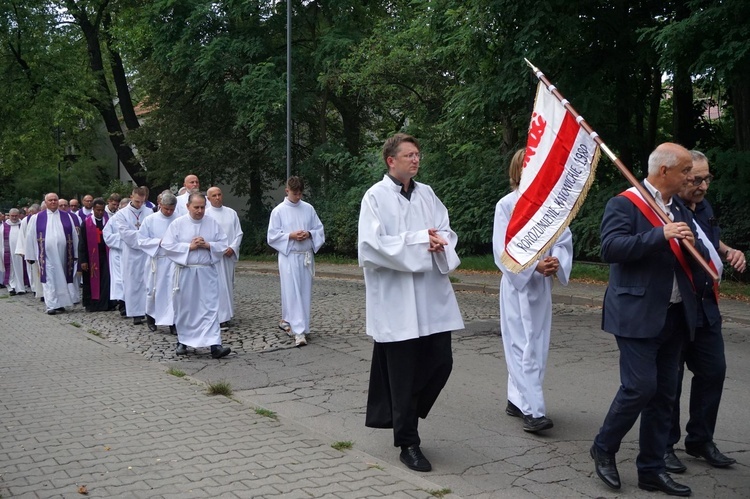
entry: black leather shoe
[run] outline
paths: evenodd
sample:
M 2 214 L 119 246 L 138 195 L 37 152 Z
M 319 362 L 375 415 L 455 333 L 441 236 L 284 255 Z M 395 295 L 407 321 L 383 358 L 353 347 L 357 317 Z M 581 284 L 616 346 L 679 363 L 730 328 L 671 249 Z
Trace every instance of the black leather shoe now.
M 728 457 L 719 451 L 714 442 L 706 442 L 706 443 L 695 445 L 685 445 L 686 454 L 696 457 L 703 457 L 707 463 L 714 467 L 721 468 L 727 467 L 736 463 L 736 460 Z
M 179 355 L 187 355 L 187 349 L 186 345 L 180 343 L 179 342 L 174 354 Z
M 675 454 L 673 449 L 667 449 L 664 455 L 664 459 L 666 471 L 670 473 L 682 473 L 686 471 L 686 467 L 679 459 Z
M 545 416 L 535 418 L 529 415 L 523 415 L 523 429 L 525 432 L 534 433 L 545 430 L 551 429 L 554 425 L 551 419 L 550 419 Z
M 516 405 L 509 401 L 508 400 L 507 405 L 505 411 L 506 414 L 513 417 L 517 417 L 521 418 L 525 416 L 524 415 L 522 411 Z
M 12 296 L 16 296 L 16 291 L 11 289 L 9 292 L 9 295 Z
M 638 482 L 638 487 L 644 490 L 651 491 L 660 491 L 673 496 L 691 496 L 691 489 L 684 485 L 675 482 L 667 472 L 663 472 L 652 475 L 639 475 Z
M 54 310 L 58 313 L 65 313 L 66 311 L 67 310 L 63 307 L 59 307 Z
M 134 316 L 133 323 L 135 325 L 140 325 L 144 323 L 145 321 L 145 316 L 136 316 L 135 318 Z
M 169 326 L 170 332 L 171 334 L 176 335 L 177 335 L 176 325 L 171 325 Z
M 429 472 L 432 468 L 431 464 L 423 454 L 418 444 L 414 444 L 409 446 L 401 446 L 400 461 L 410 469 L 421 472 Z
M 606 454 L 595 445 L 591 445 L 590 454 L 594 461 L 596 474 L 609 488 L 617 490 L 621 488 L 621 483 L 618 471 L 616 465 L 615 455 Z
M 224 357 L 231 353 L 231 347 L 226 347 L 219 345 L 211 345 L 211 356 L 215 359 L 219 359 Z
M 55 315 L 58 313 L 54 310 L 48 310 L 45 312 L 49 315 Z

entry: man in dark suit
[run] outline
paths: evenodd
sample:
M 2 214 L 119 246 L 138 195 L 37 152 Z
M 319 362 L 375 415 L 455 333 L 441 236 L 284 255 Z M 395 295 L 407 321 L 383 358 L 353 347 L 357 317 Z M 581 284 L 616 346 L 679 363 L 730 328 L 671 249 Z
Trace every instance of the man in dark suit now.
M 686 467 L 675 454 L 673 446 L 680 440 L 680 397 L 685 363 L 693 375 L 690 392 L 689 415 L 684 443 L 686 454 L 697 457 L 703 457 L 710 466 L 722 468 L 735 464 L 736 460 L 721 453 L 713 440 L 726 371 L 721 315 L 716 294 L 711 279 L 700 269 L 693 275 L 698 297 L 698 307 L 697 324 L 694 339 L 685 344 L 679 370 L 678 387 L 665 459 L 667 471 L 673 473 L 685 472 Z M 730 248 L 720 241 L 720 231 L 711 206 L 705 197 L 712 178 L 706 156 L 698 151 L 691 151 L 693 162 L 693 178 L 679 194 L 680 198 L 693 215 L 696 224 L 701 230 L 700 237 L 708 249 L 717 269 L 722 266 L 722 257 L 738 272 L 744 272 L 746 265 L 745 257 L 742 252 Z
M 672 409 L 677 388 L 678 364 L 683 341 L 688 339 L 695 329 L 697 312 L 691 267 L 695 265 L 690 256 L 682 252 L 677 241 L 684 239 L 694 244 L 706 258 L 706 248 L 694 238 L 692 215 L 679 200 L 677 194 L 691 179 L 692 159 L 688 150 L 676 144 L 666 143 L 657 147 L 648 158 L 648 178 L 642 183 L 658 205 L 673 221 L 664 225 L 633 187 L 612 199 L 607 204 L 601 225 L 602 259 L 610 264 L 609 284 L 604 297 L 602 329 L 614 335 L 620 352 L 620 371 L 621 385 L 590 451 L 597 474 L 609 488 L 619 489 L 621 485 L 615 459 L 622 440 L 640 415 L 641 421 L 639 442 L 640 450 L 636 460 L 639 489 L 662 491 L 671 495 L 687 496 L 691 494 L 690 487 L 674 482 L 665 469 L 664 457 Z

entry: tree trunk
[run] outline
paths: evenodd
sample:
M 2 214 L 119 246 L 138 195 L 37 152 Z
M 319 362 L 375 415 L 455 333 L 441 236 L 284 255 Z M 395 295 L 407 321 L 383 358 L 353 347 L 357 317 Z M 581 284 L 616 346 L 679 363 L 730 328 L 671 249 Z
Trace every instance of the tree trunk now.
M 135 130 L 141 126 L 136 115 L 128 85 L 127 78 L 121 56 L 113 47 L 112 38 L 109 29 L 111 25 L 111 16 L 108 12 L 104 18 L 104 35 L 107 47 L 110 57 L 110 63 L 114 81 L 118 96 L 121 113 L 125 124 L 128 130 Z
M 733 110 L 735 134 L 735 143 L 737 151 L 750 151 L 750 82 L 746 79 L 735 79 L 729 89 L 730 96 Z
M 108 2 L 105 0 L 101 6 L 94 23 L 91 22 L 86 12 L 79 7 L 74 0 L 66 0 L 67 7 L 76 20 L 82 31 L 86 40 L 89 57 L 89 63 L 98 88 L 98 93 L 89 100 L 101 114 L 108 132 L 111 143 L 124 167 L 137 185 L 144 185 L 146 180 L 141 164 L 131 148 L 127 143 L 112 100 L 110 90 L 103 69 L 103 63 L 100 45 L 98 27 L 101 21 L 101 16 Z
M 678 143 L 691 150 L 695 145 L 695 129 L 693 103 L 693 87 L 688 66 L 680 61 L 675 64 L 673 84 L 673 136 L 674 142 Z

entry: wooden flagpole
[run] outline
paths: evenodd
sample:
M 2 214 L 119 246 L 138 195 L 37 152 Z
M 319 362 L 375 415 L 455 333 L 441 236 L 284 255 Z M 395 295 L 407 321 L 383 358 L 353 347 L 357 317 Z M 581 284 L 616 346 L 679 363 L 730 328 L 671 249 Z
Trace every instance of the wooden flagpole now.
M 638 180 L 622 162 L 609 148 L 585 120 L 572 106 L 538 68 L 533 65 L 528 59 L 524 58 L 525 61 L 537 77 L 560 102 L 569 113 L 575 118 L 577 123 L 582 127 L 605 153 L 628 181 L 638 191 L 649 206 L 660 218 L 665 224 L 673 222 L 668 216 L 656 203 L 653 197 L 641 184 Z M 679 242 L 682 246 L 715 282 L 719 281 L 720 276 L 711 268 L 694 246 L 687 239 L 680 239 Z

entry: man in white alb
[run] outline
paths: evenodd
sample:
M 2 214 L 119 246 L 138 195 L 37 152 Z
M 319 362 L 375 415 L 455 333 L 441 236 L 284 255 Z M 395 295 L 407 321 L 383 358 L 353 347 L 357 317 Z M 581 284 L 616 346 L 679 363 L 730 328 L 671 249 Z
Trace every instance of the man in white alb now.
M 234 315 L 234 277 L 235 267 L 238 260 L 243 233 L 237 212 L 231 208 L 223 205 L 223 195 L 220 187 L 210 187 L 207 192 L 207 197 L 210 204 L 206 208 L 206 215 L 215 219 L 227 235 L 228 239 L 228 247 L 219 265 L 220 273 L 220 302 L 219 317 L 221 329 L 227 329 L 230 321 Z
M 211 357 L 218 359 L 226 356 L 231 352 L 231 348 L 222 346 L 219 319 L 219 294 L 215 292 L 219 287 L 219 274 L 218 265 L 227 249 L 227 237 L 218 223 L 213 218 L 205 217 L 205 195 L 200 192 L 195 192 L 190 195 L 188 205 L 188 215 L 180 217 L 171 224 L 163 237 L 161 245 L 170 259 L 175 263 L 173 303 L 178 340 L 175 355 L 187 355 L 187 348 L 211 347 Z
M 175 209 L 175 213 L 178 217 L 188 214 L 187 206 L 189 197 L 192 191 L 201 189 L 199 179 L 196 175 L 190 174 L 184 178 L 183 188 L 186 189 L 184 193 L 177 196 L 177 204 Z
M 314 274 L 314 255 L 325 242 L 324 228 L 312 205 L 302 200 L 304 184 L 301 178 L 292 175 L 286 182 L 286 198 L 274 208 L 270 216 L 266 242 L 278 252 L 279 273 L 280 277 L 282 318 L 279 327 L 295 339 L 295 346 L 303 346 L 307 344 L 306 336 L 309 332 L 313 278 Z
M 150 330 L 156 331 L 158 325 L 169 326 L 174 332 L 174 314 L 172 301 L 173 273 L 174 265 L 160 245 L 163 237 L 170 224 L 178 218 L 174 213 L 177 201 L 175 196 L 169 191 L 164 191 L 159 197 L 159 210 L 152 216 L 146 218 L 138 233 L 139 244 L 143 251 L 148 255 L 146 287 L 147 294 L 146 311 L 147 322 Z
M 46 209 L 36 214 L 27 230 L 27 261 L 39 263 L 40 277 L 44 291 L 45 306 L 48 314 L 53 315 L 57 313 L 65 312 L 65 307 L 72 306 L 74 302 L 69 290 L 69 284 L 73 282 L 73 278 L 78 248 L 78 233 L 75 227 L 75 221 L 68 212 L 63 212 L 58 209 L 58 196 L 54 193 L 50 193 L 45 196 L 45 203 Z
M 147 217 L 155 213 L 144 205 L 148 191 L 143 187 L 135 187 L 131 194 L 129 205 L 118 211 L 108 225 L 114 224 L 120 235 L 122 248 L 121 271 L 122 269 L 124 299 L 127 317 L 133 317 L 134 325 L 145 323 L 146 305 L 146 267 L 149 257 L 138 244 L 138 231 Z
M 2 233 L 0 233 L 0 256 L 2 256 L 5 273 L 3 283 L 8 289 L 11 296 L 18 294 L 22 295 L 25 294 L 28 277 L 25 274 L 25 264 L 22 256 L 16 254 L 15 250 L 21 237 L 21 227 L 20 212 L 16 207 L 9 210 L 8 217 L 2 225 Z

